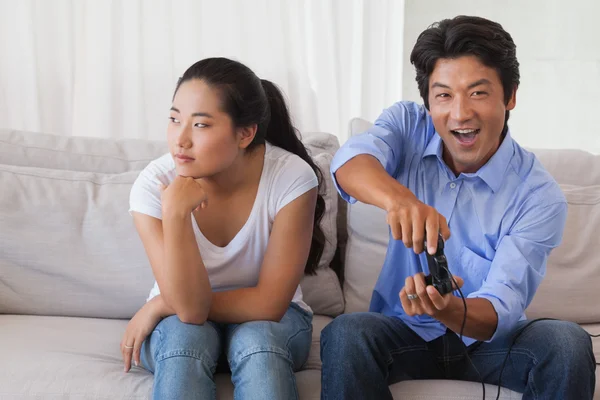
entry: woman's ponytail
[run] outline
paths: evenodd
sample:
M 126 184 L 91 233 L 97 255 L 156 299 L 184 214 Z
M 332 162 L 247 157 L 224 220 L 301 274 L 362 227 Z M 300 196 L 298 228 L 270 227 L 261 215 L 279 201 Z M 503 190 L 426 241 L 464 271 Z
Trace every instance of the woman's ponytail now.
M 308 153 L 297 132 L 292 123 L 286 103 L 282 93 L 276 85 L 267 80 L 261 80 L 270 108 L 270 118 L 267 118 L 268 124 L 266 127 L 265 139 L 272 144 L 297 155 L 310 165 L 317 176 L 319 184 L 319 193 L 324 179 L 321 171 L 316 165 Z M 317 202 L 315 211 L 313 233 L 310 252 L 305 270 L 305 274 L 314 274 L 324 249 L 325 241 L 325 236 L 320 226 L 320 222 L 325 212 L 325 201 L 320 193 L 317 198 Z

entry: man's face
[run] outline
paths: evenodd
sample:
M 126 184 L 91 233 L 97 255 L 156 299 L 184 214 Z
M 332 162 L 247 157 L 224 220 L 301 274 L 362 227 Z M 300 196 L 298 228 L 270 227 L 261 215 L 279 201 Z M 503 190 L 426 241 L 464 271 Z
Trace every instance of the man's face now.
M 515 107 L 516 99 L 516 86 L 508 103 L 504 104 L 504 91 L 497 71 L 483 64 L 474 56 L 465 56 L 455 59 L 441 59 L 437 61 L 429 80 L 429 111 L 436 130 L 444 142 L 443 159 L 455 174 L 476 172 L 490 159 L 499 147 L 501 134 L 505 123 L 505 112 Z

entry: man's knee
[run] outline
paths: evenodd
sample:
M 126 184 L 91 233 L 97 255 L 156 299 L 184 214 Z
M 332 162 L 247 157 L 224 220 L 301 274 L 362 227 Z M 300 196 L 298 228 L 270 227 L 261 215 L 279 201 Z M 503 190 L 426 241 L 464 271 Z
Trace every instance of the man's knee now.
M 214 326 L 208 322 L 202 325 L 189 324 L 181 322 L 177 316 L 173 315 L 162 320 L 159 324 L 156 329 L 159 333 L 161 342 L 158 348 L 157 361 L 170 357 L 184 356 L 197 358 L 207 362 L 212 365 L 216 365 L 220 350 L 220 338 L 218 333 Z
M 552 327 L 549 332 L 553 342 L 550 346 L 556 352 L 556 356 L 561 358 L 563 362 L 579 363 L 588 361 L 591 356 L 593 359 L 593 349 L 591 339 L 588 333 L 576 323 L 564 321 L 553 321 Z
M 337 317 L 322 330 L 320 338 L 322 354 L 329 349 L 337 354 L 341 355 L 363 346 L 369 338 L 369 332 L 373 329 L 381 315 L 372 313 L 353 313 L 351 314 L 343 314 Z
M 530 340 L 539 344 L 536 348 L 541 352 L 540 357 L 547 356 L 550 361 L 566 365 L 586 367 L 595 364 L 591 339 L 586 331 L 577 324 L 572 322 L 555 320 L 541 321 L 532 324 L 530 334 Z

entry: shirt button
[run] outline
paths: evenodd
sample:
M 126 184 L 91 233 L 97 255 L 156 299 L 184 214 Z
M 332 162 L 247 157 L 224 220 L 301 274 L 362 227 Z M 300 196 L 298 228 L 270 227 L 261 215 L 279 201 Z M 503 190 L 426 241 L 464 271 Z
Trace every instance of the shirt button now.
M 450 188 L 454 189 L 456 186 L 457 185 L 453 182 L 451 183 L 450 184 Z

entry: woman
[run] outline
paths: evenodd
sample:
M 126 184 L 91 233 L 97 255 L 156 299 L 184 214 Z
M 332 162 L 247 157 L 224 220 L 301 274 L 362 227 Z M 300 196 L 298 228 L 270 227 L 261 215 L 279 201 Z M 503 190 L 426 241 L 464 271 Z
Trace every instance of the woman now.
M 137 179 L 131 190 L 130 210 L 150 261 L 156 282 L 146 303 L 130 321 L 120 345 L 127 372 L 133 360 L 154 374 L 153 399 L 216 398 L 216 389 L 213 376 L 218 365 L 231 371 L 235 398 L 244 399 L 264 398 L 293 399 L 298 397 L 294 375 L 308 357 L 312 331 L 312 311 L 303 301 L 299 283 L 304 273 L 314 272 L 324 247 L 324 236 L 318 225 L 326 205 L 317 190 L 322 176 L 296 134 L 281 92 L 270 81 L 260 80 L 246 65 L 222 57 L 201 60 L 190 67 L 179 81 L 173 98 L 167 135 L 170 153 L 150 163 Z

